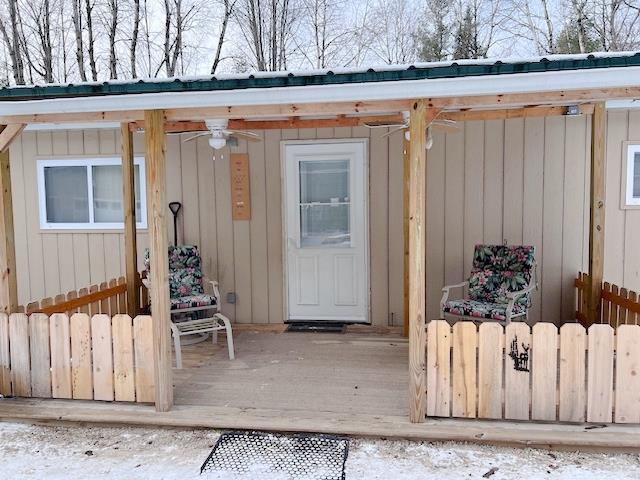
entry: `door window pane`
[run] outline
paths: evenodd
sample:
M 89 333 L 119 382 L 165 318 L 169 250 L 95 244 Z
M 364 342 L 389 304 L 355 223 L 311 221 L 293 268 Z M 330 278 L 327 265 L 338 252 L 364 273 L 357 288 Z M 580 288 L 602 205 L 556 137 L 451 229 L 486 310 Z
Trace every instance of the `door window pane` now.
M 350 242 L 350 205 L 346 204 L 329 205 L 323 204 L 318 204 L 314 205 L 300 205 L 301 223 L 301 247 L 349 246 Z
M 300 247 L 318 247 L 349 246 L 351 242 L 350 231 L 350 160 L 318 160 L 299 162 L 300 182 Z
M 122 169 L 121 165 L 101 165 L 92 167 L 94 220 L 97 223 L 120 223 L 124 221 L 123 216 L 123 200 L 122 177 Z M 134 165 L 134 176 L 136 203 L 136 220 L 139 221 L 141 217 L 140 178 L 139 165 Z
M 60 166 L 56 167 L 44 167 L 44 174 L 46 211 L 47 221 L 51 223 L 84 223 L 89 222 L 89 212 L 87 178 L 87 169 L 83 166 Z
M 349 160 L 321 160 L 319 161 L 303 161 L 299 163 L 300 175 L 300 201 L 302 204 L 319 202 L 326 203 L 349 202 Z

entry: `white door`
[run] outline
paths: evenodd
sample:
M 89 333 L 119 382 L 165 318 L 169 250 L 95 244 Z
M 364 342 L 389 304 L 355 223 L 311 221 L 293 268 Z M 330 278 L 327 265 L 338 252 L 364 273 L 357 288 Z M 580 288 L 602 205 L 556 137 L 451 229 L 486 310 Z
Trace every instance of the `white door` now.
M 285 207 L 288 320 L 324 320 L 368 322 L 368 283 L 367 264 L 368 254 L 366 145 L 366 140 L 350 140 L 346 142 L 325 141 L 301 143 L 287 142 L 283 144 Z

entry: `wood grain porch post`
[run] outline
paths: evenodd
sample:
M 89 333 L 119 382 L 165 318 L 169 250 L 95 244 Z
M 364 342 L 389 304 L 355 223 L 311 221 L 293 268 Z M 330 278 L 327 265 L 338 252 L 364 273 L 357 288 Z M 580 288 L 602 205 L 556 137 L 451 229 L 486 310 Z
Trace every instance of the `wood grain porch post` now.
M 404 305 L 403 334 L 406 338 L 409 334 L 409 222 L 410 215 L 409 210 L 410 172 L 410 159 L 409 154 L 410 144 L 405 135 L 403 133 L 403 241 L 403 258 L 404 262 L 403 269 L 404 274 L 403 279 L 403 299 Z
M 587 319 L 588 325 L 598 322 L 600 315 L 600 306 L 603 276 L 605 221 L 605 171 L 606 107 L 604 102 L 596 103 L 592 117 L 591 154 L 590 199 L 589 259 L 589 274 L 590 282 L 587 293 Z
M 12 129 L 13 125 L 5 127 L 0 125 L 0 136 L 2 136 L 0 147 L 0 185 L 1 191 L 0 204 L 0 312 L 13 313 L 17 311 L 17 287 L 14 230 L 9 149 L 10 142 L 22 131 L 23 126 L 18 126 L 18 129 Z
M 129 127 L 129 123 L 121 123 L 122 151 L 123 193 L 124 227 L 125 251 L 125 270 L 127 290 L 127 312 L 132 318 L 139 313 L 139 292 L 137 264 L 137 249 L 135 205 L 136 201 L 135 194 L 135 177 L 133 143 L 133 134 Z
M 425 138 L 427 109 L 424 100 L 418 100 L 412 106 L 410 112 L 409 177 L 409 335 L 409 411 L 410 421 L 414 423 L 425 421 L 426 407 L 426 371 L 425 366 L 426 328 L 425 312 L 426 302 L 425 279 L 425 235 L 426 213 L 425 203 L 426 193 L 426 151 Z
M 153 324 L 153 343 L 155 400 L 156 410 L 162 412 L 170 410 L 173 404 L 173 395 L 170 340 L 170 305 L 168 279 L 168 251 L 166 209 L 166 181 L 164 111 L 160 110 L 145 111 L 145 134 L 148 224 L 150 251 L 151 301 L 151 309 Z

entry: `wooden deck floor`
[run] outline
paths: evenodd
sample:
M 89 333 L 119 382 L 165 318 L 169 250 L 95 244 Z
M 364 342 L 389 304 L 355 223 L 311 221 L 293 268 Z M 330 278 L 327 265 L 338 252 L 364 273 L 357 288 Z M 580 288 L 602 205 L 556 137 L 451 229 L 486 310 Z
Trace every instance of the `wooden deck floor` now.
M 284 414 L 288 411 L 304 409 L 309 411 L 343 414 L 390 415 L 408 415 L 408 375 L 407 371 L 408 345 L 406 338 L 395 335 L 384 335 L 368 333 L 317 333 L 240 331 L 235 334 L 236 359 L 232 361 L 228 359 L 224 335 L 219 336 L 220 345 L 214 346 L 210 341 L 183 348 L 184 369 L 174 371 L 174 397 L 176 405 L 224 406 L 245 409 L 279 410 Z

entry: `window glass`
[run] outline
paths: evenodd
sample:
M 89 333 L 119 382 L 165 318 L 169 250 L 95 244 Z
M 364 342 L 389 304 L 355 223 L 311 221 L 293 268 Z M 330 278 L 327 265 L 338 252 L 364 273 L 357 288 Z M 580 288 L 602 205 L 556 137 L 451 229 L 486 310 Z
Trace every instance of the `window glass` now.
M 633 166 L 633 183 L 632 194 L 634 198 L 640 198 L 640 152 L 635 152 Z
M 124 221 L 123 214 L 122 165 L 99 165 L 92 167 L 94 216 L 94 221 L 98 223 L 119 223 Z M 136 203 L 136 220 L 139 221 L 141 217 L 140 178 L 140 172 L 139 165 L 134 165 L 134 176 Z
M 349 245 L 351 240 L 350 235 L 350 164 L 348 160 L 321 160 L 317 161 L 303 161 L 299 163 L 300 181 L 300 239 L 301 247 L 339 246 Z
M 87 180 L 87 169 L 83 166 L 60 166 L 56 167 L 44 167 L 44 174 L 46 213 L 47 221 L 51 223 L 86 223 L 90 221 L 89 214 Z
M 300 167 L 300 201 L 302 204 L 319 202 L 326 203 L 349 202 L 349 160 L 321 160 L 319 161 L 303 161 L 299 163 Z

